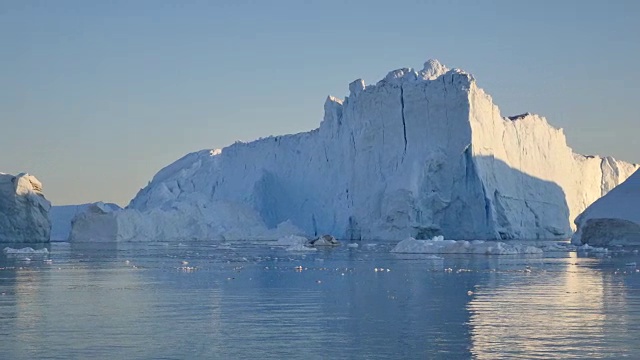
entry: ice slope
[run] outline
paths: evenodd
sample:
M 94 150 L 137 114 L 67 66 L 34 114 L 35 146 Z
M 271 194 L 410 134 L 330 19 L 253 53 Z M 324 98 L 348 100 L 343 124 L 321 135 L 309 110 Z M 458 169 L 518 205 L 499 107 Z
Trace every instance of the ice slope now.
M 587 244 L 594 246 L 617 245 L 633 245 L 640 246 L 640 170 L 634 173 L 631 177 L 592 204 L 581 214 L 576 219 L 577 230 L 571 241 L 576 245 Z
M 112 210 L 117 210 L 121 209 L 117 204 L 109 203 L 86 203 L 88 204 L 70 205 L 64 205 L 52 206 L 50 210 L 49 215 L 52 224 L 51 235 L 51 241 L 67 241 L 71 230 L 71 222 L 74 217 L 79 214 L 86 211 L 92 204 L 102 204 Z
M 184 235 L 200 238 L 213 238 L 216 232 L 211 225 L 227 210 L 221 207 L 213 219 L 208 213 L 220 202 L 242 207 L 244 212 L 251 213 L 251 223 L 261 222 L 269 229 L 289 220 L 307 236 L 330 234 L 343 239 L 375 238 L 402 239 L 410 237 L 421 239 L 439 235 L 452 239 L 568 238 L 572 232 L 570 221 L 585 208 L 631 174 L 638 166 L 606 158 L 577 155 L 568 147 L 562 130 L 552 127 L 540 116 L 525 114 L 513 118 L 504 117 L 471 75 L 456 69 L 450 70 L 434 60 L 429 60 L 421 71 L 406 68 L 393 71 L 375 85 L 366 86 L 361 79 L 349 84 L 350 95 L 343 100 L 329 96 L 324 103 L 324 118 L 318 129 L 298 134 L 270 137 L 247 143 L 238 142 L 221 150 L 194 152 L 161 170 L 118 216 L 131 228 L 143 224 L 153 236 L 175 236 L 177 231 L 165 231 L 167 226 L 180 228 Z
M 24 173 L 15 176 L 8 174 L 0 173 L 0 242 L 11 243 L 38 243 L 49 242 L 50 237 L 51 225 L 48 215 L 51 205 L 42 192 L 42 184 L 34 176 Z

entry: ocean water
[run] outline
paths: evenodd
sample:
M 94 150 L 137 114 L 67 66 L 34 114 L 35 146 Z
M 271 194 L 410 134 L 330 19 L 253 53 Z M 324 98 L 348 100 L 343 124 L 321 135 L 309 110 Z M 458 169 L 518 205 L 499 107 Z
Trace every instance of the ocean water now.
M 0 358 L 5 359 L 471 359 L 515 359 L 640 358 L 640 273 L 634 263 L 640 263 L 640 255 L 632 251 L 616 251 L 605 254 L 568 252 L 546 253 L 540 256 L 402 255 L 390 254 L 391 243 L 371 244 L 363 240 L 356 249 L 348 246 L 298 254 L 261 243 L 186 243 L 121 244 L 117 246 L 78 246 L 66 243 L 51 243 L 49 255 L 0 255 Z

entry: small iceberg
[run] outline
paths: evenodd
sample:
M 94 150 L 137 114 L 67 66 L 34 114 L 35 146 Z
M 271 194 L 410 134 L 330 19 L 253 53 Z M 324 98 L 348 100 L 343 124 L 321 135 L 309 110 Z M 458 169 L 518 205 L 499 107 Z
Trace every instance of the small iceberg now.
M 519 244 L 507 244 L 502 242 L 492 241 L 484 241 L 478 240 L 474 241 L 458 240 L 444 240 L 444 236 L 436 236 L 428 240 L 417 240 L 411 237 L 401 241 L 390 251 L 393 253 L 434 254 L 468 254 L 491 255 L 508 255 L 531 254 L 542 254 L 543 250 L 537 247 Z
M 324 235 L 308 242 L 307 245 L 308 246 L 316 247 L 321 246 L 339 246 L 340 244 L 339 242 L 334 236 L 330 235 Z

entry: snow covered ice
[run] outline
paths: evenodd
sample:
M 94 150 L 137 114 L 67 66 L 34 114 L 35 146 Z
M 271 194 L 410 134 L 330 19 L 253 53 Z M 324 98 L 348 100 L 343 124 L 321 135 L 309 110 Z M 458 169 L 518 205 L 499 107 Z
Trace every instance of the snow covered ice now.
M 41 183 L 34 176 L 24 173 L 15 176 L 8 174 L 0 173 L 0 242 L 9 243 L 37 243 L 50 242 L 51 223 L 49 219 L 50 202 L 44 196 Z
M 140 191 L 124 211 L 98 215 L 71 233 L 86 240 L 102 230 L 107 234 L 104 238 L 119 241 L 196 239 L 276 239 L 289 234 L 303 235 L 309 238 L 322 234 L 333 234 L 339 239 L 379 239 L 428 238 L 438 235 L 462 240 L 483 239 L 564 239 L 572 234 L 571 221 L 589 205 L 627 178 L 639 166 L 608 158 L 575 154 L 567 145 L 563 131 L 553 127 L 541 116 L 528 113 L 505 118 L 472 76 L 459 69 L 450 70 L 435 60 L 429 60 L 419 72 L 409 68 L 394 70 L 375 85 L 366 85 L 360 78 L 349 85 L 350 95 L 343 100 L 329 96 L 324 103 L 324 118 L 318 129 L 293 135 L 273 136 L 246 143 L 238 142 L 220 150 L 205 150 L 189 154 L 159 171 L 148 185 Z
M 575 219 L 577 230 L 572 239 L 573 243 L 578 245 L 583 244 L 594 246 L 621 245 L 640 245 L 640 169 L 624 182 L 596 201 Z

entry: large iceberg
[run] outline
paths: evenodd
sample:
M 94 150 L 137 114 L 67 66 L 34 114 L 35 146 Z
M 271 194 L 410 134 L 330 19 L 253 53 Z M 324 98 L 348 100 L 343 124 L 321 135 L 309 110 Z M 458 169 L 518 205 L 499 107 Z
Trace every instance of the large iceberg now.
M 631 245 L 640 246 L 640 170 L 631 175 L 628 179 L 592 204 L 581 214 L 575 220 L 578 229 L 571 240 L 575 245 L 587 244 L 593 246 L 622 245 Z
M 11 243 L 37 243 L 50 242 L 51 223 L 48 215 L 51 205 L 42 192 L 42 184 L 34 176 L 24 173 L 15 176 L 8 174 L 0 173 L 0 242 Z
M 575 154 L 568 146 L 562 130 L 550 126 L 543 117 L 531 114 L 503 117 L 489 95 L 479 88 L 473 76 L 457 69 L 451 70 L 431 59 L 418 71 L 408 68 L 393 71 L 376 84 L 366 86 L 361 79 L 349 84 L 350 95 L 343 100 L 328 96 L 324 105 L 324 118 L 318 129 L 293 135 L 274 136 L 247 143 L 238 142 L 221 150 L 206 150 L 189 154 L 163 169 L 133 199 L 126 210 L 110 215 L 118 219 L 118 239 L 187 237 L 200 239 L 215 238 L 224 229 L 252 227 L 255 231 L 241 234 L 250 239 L 263 229 L 276 229 L 283 223 L 292 224 L 308 237 L 330 233 L 341 239 L 403 239 L 409 237 L 424 239 L 438 235 L 458 239 L 549 239 L 568 238 L 572 233 L 571 221 L 590 204 L 628 177 L 638 166 L 608 158 Z M 228 211 L 236 212 L 237 218 L 229 219 Z

